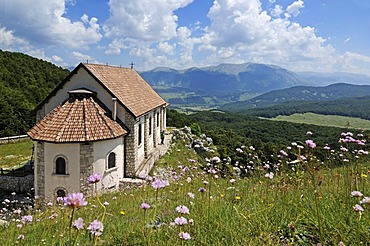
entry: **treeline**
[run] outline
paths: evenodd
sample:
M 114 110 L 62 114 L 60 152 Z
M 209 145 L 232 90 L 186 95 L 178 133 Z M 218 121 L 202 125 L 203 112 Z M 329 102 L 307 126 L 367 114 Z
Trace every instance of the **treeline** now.
M 239 111 L 239 113 L 246 115 L 260 116 L 261 117 L 271 118 L 275 117 L 279 115 L 283 115 L 288 116 L 297 113 L 305 113 L 309 112 L 314 113 L 328 115 L 336 115 L 352 117 L 360 118 L 370 120 L 370 95 L 365 97 L 355 98 L 346 98 L 329 101 L 302 101 L 288 102 L 284 103 L 274 106 L 259 108 L 247 109 Z
M 267 158 L 272 155 L 276 155 L 279 151 L 294 142 L 304 145 L 304 141 L 310 138 L 314 140 L 317 145 L 322 147 L 328 144 L 333 148 L 339 148 L 341 143 L 338 143 L 341 133 L 348 130 L 332 127 L 328 127 L 286 122 L 281 122 L 259 119 L 258 117 L 231 113 L 226 113 L 206 111 L 190 115 L 185 115 L 173 110 L 169 110 L 168 115 L 168 126 L 182 127 L 185 125 L 190 126 L 195 124 L 199 124 L 202 133 L 213 138 L 214 143 L 217 147 L 219 153 L 222 158 L 229 157 L 233 158 L 237 155 L 235 149 L 243 145 L 247 146 L 253 146 Z M 323 148 L 318 148 L 316 153 L 319 157 L 325 155 Z M 307 135 L 307 130 L 315 133 L 311 136 Z M 365 135 L 369 135 L 369 133 L 360 132 Z
M 59 83 L 68 75 L 69 70 L 58 67 L 51 63 L 20 53 L 9 52 L 0 50 L 0 126 L 0 137 L 22 134 L 25 134 L 34 122 L 34 117 L 30 116 L 32 111 L 48 94 Z

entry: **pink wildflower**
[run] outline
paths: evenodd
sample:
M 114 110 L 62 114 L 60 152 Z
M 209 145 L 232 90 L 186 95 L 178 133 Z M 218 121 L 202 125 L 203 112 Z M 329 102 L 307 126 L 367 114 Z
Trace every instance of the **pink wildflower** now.
M 150 208 L 150 205 L 146 203 L 142 203 L 140 206 L 141 209 L 146 210 Z
M 87 178 L 87 182 L 91 184 L 99 182 L 101 179 L 102 178 L 100 174 L 96 173 L 95 173 L 91 175 Z
M 87 228 L 87 230 L 89 230 L 91 234 L 96 235 L 94 236 L 98 236 L 102 235 L 102 233 L 104 229 L 104 227 L 102 223 L 98 220 L 94 220 L 94 221 L 90 223 L 90 224 Z
M 360 197 L 364 195 L 359 191 L 352 191 L 351 194 L 353 197 Z
M 181 232 L 178 234 L 179 238 L 186 240 L 190 240 L 191 238 L 190 234 L 186 232 Z
M 181 205 L 177 207 L 176 210 L 178 212 L 184 214 L 189 214 L 189 210 L 186 206 L 182 205 Z
M 188 223 L 186 218 L 182 217 L 177 217 L 174 222 L 175 222 L 175 224 L 180 226 L 185 225 Z
M 64 206 L 67 206 L 73 209 L 76 208 L 78 208 L 82 206 L 86 206 L 87 205 L 87 201 L 85 201 L 85 198 L 84 198 L 82 193 L 70 193 L 72 194 L 68 194 L 68 196 L 64 197 Z
M 155 189 L 157 190 L 165 187 L 169 185 L 168 181 L 162 180 L 158 178 L 157 178 L 152 182 L 151 186 Z
M 81 218 L 79 218 L 73 222 L 72 225 L 74 227 L 78 230 L 80 230 L 84 228 L 84 226 L 83 219 Z
M 354 206 L 353 205 L 353 210 L 356 212 L 363 212 L 364 210 L 362 206 L 357 204 Z
M 316 144 L 312 141 L 314 140 L 309 140 L 311 139 L 305 141 L 306 145 L 310 148 L 315 148 L 316 146 Z

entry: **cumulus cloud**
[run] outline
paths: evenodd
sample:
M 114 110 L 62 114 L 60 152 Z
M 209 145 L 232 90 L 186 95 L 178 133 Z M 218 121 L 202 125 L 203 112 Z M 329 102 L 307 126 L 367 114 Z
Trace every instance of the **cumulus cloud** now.
M 298 0 L 292 3 L 292 4 L 288 6 L 286 10 L 289 15 L 298 16 L 300 13 L 300 9 L 304 7 L 304 2 L 302 0 Z
M 169 54 L 174 54 L 175 46 L 177 45 L 172 45 L 167 42 L 160 42 L 158 45 L 158 51 Z
M 95 59 L 88 55 L 84 54 L 75 51 L 71 53 L 71 58 L 78 61 L 82 61 L 84 62 L 88 60 L 89 61 L 94 61 Z
M 64 47 L 87 48 L 87 45 L 98 42 L 102 36 L 99 31 L 98 19 L 94 18 L 89 19 L 85 14 L 81 18 L 82 21 L 72 21 L 64 16 L 66 12 L 66 4 L 64 0 L 57 0 L 53 1 L 45 0 L 12 0 L 5 3 L 0 10 L 0 23 L 7 27 L 13 32 L 15 36 L 21 39 L 27 39 L 30 44 L 37 45 L 60 45 Z
M 26 42 L 25 41 L 19 38 L 15 37 L 13 31 L 6 30 L 6 28 L 5 27 L 1 27 L 1 24 L 0 27 L 0 47 L 3 48 L 8 48 L 8 49 L 18 44 L 22 44 Z
M 158 0 L 140 0 L 132 1 L 110 0 L 109 4 L 111 16 L 104 24 L 105 35 L 111 38 L 124 37 L 134 39 L 149 41 L 164 41 L 173 38 L 176 34 L 177 22 L 178 18 L 174 13 L 175 10 L 186 6 L 194 0 L 170 0 L 166 1 Z

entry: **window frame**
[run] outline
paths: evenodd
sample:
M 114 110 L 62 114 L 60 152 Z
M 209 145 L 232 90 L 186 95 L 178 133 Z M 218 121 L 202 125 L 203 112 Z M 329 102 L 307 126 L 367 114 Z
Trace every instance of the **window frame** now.
M 59 155 L 55 157 L 54 164 L 54 174 L 57 175 L 68 175 L 68 160 L 65 156 L 61 155 Z M 58 163 L 58 160 L 62 160 L 65 162 L 63 163 Z M 65 171 L 63 172 L 58 172 L 60 171 Z
M 112 151 L 113 152 L 110 152 L 107 156 L 107 166 L 106 164 L 107 170 L 108 170 L 112 169 L 117 168 L 117 155 L 116 153 Z M 114 157 L 113 162 L 114 160 L 113 166 L 111 166 L 111 157 L 112 155 Z

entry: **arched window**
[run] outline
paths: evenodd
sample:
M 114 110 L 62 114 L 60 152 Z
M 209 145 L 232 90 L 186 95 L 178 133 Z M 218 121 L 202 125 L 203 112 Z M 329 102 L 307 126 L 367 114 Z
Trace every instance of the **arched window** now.
M 58 157 L 55 162 L 56 162 L 56 164 L 55 173 L 58 174 L 65 175 L 66 173 L 66 160 L 62 157 Z
M 66 193 L 64 189 L 58 189 L 56 192 L 57 197 L 65 197 L 66 195 Z
M 111 152 L 108 156 L 108 169 L 110 169 L 116 167 L 116 154 L 113 152 Z

